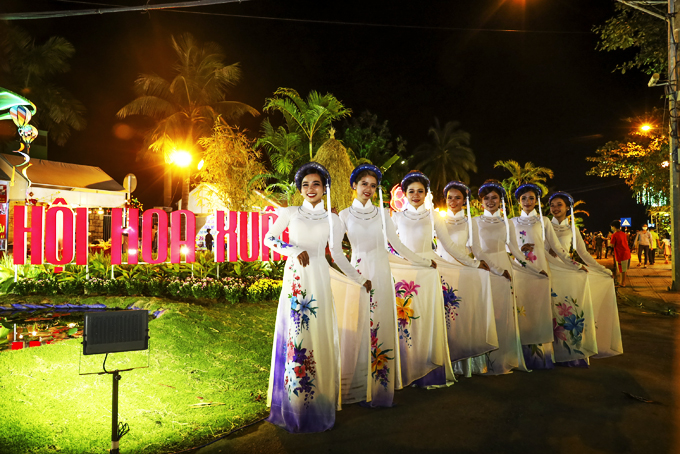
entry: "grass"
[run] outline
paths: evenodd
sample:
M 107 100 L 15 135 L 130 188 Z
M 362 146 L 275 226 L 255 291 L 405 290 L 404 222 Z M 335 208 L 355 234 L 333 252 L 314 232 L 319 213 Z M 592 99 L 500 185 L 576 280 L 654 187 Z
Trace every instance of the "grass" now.
M 101 302 L 111 307 L 126 307 L 132 304 L 151 311 L 161 308 L 168 309 L 161 317 L 149 323 L 150 334 L 149 367 L 121 373 L 119 400 L 119 421 L 128 423 L 131 431 L 120 440 L 121 452 L 156 453 L 171 452 L 195 446 L 266 415 L 265 407 L 276 307 L 276 302 L 253 304 L 219 304 L 206 306 L 146 297 L 78 298 L 82 304 Z M 81 357 L 81 338 L 40 347 L 0 353 L 0 452 L 4 454 L 50 453 L 54 452 L 77 453 L 107 452 L 110 447 L 112 379 L 110 375 L 79 375 L 79 368 L 84 372 L 101 370 L 104 355 Z M 108 355 L 107 370 L 147 364 L 146 352 Z M 46 301 L 44 297 L 5 297 L 4 303 Z M 75 298 L 53 297 L 48 302 L 62 303 Z

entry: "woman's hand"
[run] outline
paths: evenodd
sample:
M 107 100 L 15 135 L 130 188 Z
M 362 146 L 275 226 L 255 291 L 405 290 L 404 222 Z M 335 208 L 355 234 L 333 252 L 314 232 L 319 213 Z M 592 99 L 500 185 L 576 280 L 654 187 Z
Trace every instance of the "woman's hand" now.
M 511 281 L 511 276 L 508 270 L 504 270 L 502 276 L 506 278 L 507 280 Z
M 298 255 L 297 258 L 302 267 L 306 267 L 310 262 L 309 256 L 307 252 L 308 251 L 304 251 Z
M 549 253 L 552 257 L 557 258 L 557 253 L 551 248 L 549 251 Z
M 528 252 L 533 252 L 534 248 L 534 243 L 527 243 L 523 245 L 522 244 L 521 251 L 526 254 Z
M 367 280 L 363 285 L 363 286 L 369 294 L 370 293 L 372 289 L 372 284 L 370 280 Z
M 539 274 L 540 274 L 546 277 L 549 277 L 546 271 L 542 270 L 541 270 Z
M 339 215 L 337 210 L 334 206 L 331 210 L 331 214 L 332 213 L 336 215 Z
M 480 260 L 480 263 L 478 267 L 480 269 L 482 269 L 486 271 L 490 271 L 490 269 L 488 265 L 484 260 Z
M 431 265 L 429 266 L 435 269 L 437 268 L 437 263 L 433 260 L 431 260 Z

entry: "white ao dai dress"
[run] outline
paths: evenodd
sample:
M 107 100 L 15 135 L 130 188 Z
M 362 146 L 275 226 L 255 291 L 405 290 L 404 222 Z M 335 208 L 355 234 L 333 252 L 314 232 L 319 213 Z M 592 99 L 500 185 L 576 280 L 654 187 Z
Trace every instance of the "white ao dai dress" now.
M 553 329 L 553 307 L 551 293 L 551 282 L 549 278 L 541 279 L 522 275 L 514 282 L 519 315 L 519 325 L 525 359 L 528 369 L 549 369 L 554 368 L 552 343 L 554 338 Z M 521 215 L 510 220 L 515 229 L 515 240 L 523 252 L 523 260 L 550 275 L 550 268 L 548 264 L 546 248 L 552 248 L 568 268 L 577 271 L 581 266 L 572 260 L 557 238 L 547 218 L 543 218 L 545 228 L 541 225 L 541 220 L 534 209 L 528 214 L 522 211 Z M 545 242 L 542 238 L 545 231 Z
M 417 210 L 409 205 L 406 210 L 394 214 L 393 218 L 400 238 L 405 245 L 420 256 L 437 262 L 437 270 L 441 276 L 440 291 L 443 301 L 449 352 L 452 363 L 484 354 L 498 348 L 498 341 L 497 337 L 489 272 L 478 268 L 480 262 L 470 256 L 465 246 L 467 239 L 467 219 L 462 215 L 462 223 L 456 218 L 457 226 L 463 226 L 465 239 L 462 243 L 453 241 L 449 230 L 450 224 L 421 205 Z M 444 259 L 433 250 L 433 224 L 437 239 L 437 249 L 446 254 L 448 260 Z
M 611 271 L 597 262 L 588 251 L 580 232 L 576 228 L 576 251 L 581 259 L 585 262 L 588 268 L 588 282 L 594 320 L 597 351 L 591 358 L 600 358 L 618 355 L 623 353 L 621 334 L 615 288 Z M 572 230 L 567 218 L 561 224 L 553 217 L 552 222 L 554 230 L 562 245 L 566 250 L 572 246 Z M 569 331 L 564 329 L 560 330 L 556 328 L 555 335 L 555 341 L 562 340 L 568 337 Z
M 343 364 L 343 369 L 356 370 L 357 377 L 352 382 L 351 394 L 342 396 L 345 403 L 367 401 L 373 406 L 393 406 L 394 389 L 402 389 L 402 379 L 397 322 L 397 311 L 394 279 L 390 271 L 389 254 L 385 247 L 380 209 L 369 202 L 364 205 L 355 199 L 350 207 L 340 212 L 340 216 L 348 235 L 352 248 L 351 266 L 338 259 L 342 253 L 341 244 L 335 243 L 332 253 L 339 267 L 348 275 L 356 268 L 363 277 L 371 281 L 372 287 L 369 306 L 360 308 L 360 324 L 365 330 L 346 336 L 342 335 L 343 359 L 357 357 L 357 364 Z M 387 240 L 400 254 L 414 264 L 429 267 L 431 262 L 418 256 L 409 250 L 401 243 L 389 218 L 389 213 L 385 209 Z M 444 364 L 444 352 L 440 352 L 435 358 L 442 358 L 441 362 L 432 364 L 433 369 Z M 413 293 L 416 289 L 414 283 L 408 283 L 405 293 Z M 339 317 L 344 318 L 344 314 L 339 313 Z
M 492 271 L 491 281 L 496 328 L 499 346 L 498 350 L 490 352 L 487 357 L 488 374 L 493 375 L 509 373 L 514 369 L 527 370 L 523 357 L 518 322 L 517 310 L 513 288 L 513 281 L 517 277 L 522 274 L 529 274 L 537 277 L 539 272 L 533 265 L 525 263 L 524 267 L 511 260 L 506 250 L 506 227 L 499 210 L 493 214 L 485 210 L 483 215 L 476 217 L 472 219 L 473 231 L 473 242 L 472 247 L 475 257 L 486 262 Z M 513 223 L 509 223 L 510 242 L 507 246 L 514 257 L 524 257 L 516 243 Z M 513 279 L 509 280 L 501 275 L 507 270 Z
M 325 250 L 329 237 L 328 213 L 321 202 L 314 207 L 306 200 L 303 205 L 277 209 L 278 218 L 266 235 L 265 245 L 287 257 L 277 314 L 267 399 L 267 404 L 271 409 L 267 420 L 291 432 L 318 432 L 332 429 L 336 410 L 340 408 L 340 356 L 336 317 L 331 290 L 330 268 L 325 257 Z M 342 242 L 342 223 L 335 214 L 334 219 L 334 241 Z M 309 265 L 302 267 L 296 257 L 305 250 L 309 256 Z M 289 228 L 289 243 L 282 241 L 279 237 L 285 228 Z M 355 298 L 359 296 L 359 283 L 353 285 Z

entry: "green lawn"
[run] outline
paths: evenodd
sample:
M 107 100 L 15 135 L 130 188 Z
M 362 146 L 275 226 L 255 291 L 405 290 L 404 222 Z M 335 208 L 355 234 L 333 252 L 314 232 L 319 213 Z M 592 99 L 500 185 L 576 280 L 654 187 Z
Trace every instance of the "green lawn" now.
M 129 423 L 130 431 L 120 442 L 121 452 L 148 453 L 170 452 L 195 446 L 266 415 L 266 395 L 276 308 L 276 303 L 199 305 L 147 297 L 97 297 L 76 299 L 83 304 L 101 302 L 111 307 L 126 307 L 132 304 L 151 311 L 161 308 L 168 309 L 161 317 L 149 323 L 150 335 L 149 368 L 123 372 L 120 384 L 119 421 Z M 79 375 L 79 367 L 83 372 L 100 370 L 104 355 L 81 357 L 81 339 L 73 339 L 50 345 L 22 350 L 0 352 L 0 454 L 49 453 L 53 452 L 82 453 L 108 452 L 110 447 L 112 379 L 110 375 Z M 147 364 L 146 351 L 108 356 L 107 369 Z M 14 302 L 38 303 L 48 299 L 43 297 L 3 297 L 3 304 Z M 55 297 L 46 302 L 54 303 L 73 302 L 74 298 Z

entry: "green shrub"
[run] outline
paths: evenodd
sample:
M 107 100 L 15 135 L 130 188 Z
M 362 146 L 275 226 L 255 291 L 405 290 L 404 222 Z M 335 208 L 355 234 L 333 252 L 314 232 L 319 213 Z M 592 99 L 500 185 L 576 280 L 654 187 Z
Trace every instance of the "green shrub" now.
M 144 281 L 137 279 L 134 278 L 130 279 L 124 280 L 125 289 L 128 296 L 140 296 L 144 294 L 145 288 L 146 286 Z
M 107 279 L 100 278 L 96 277 L 92 277 L 85 281 L 84 284 L 85 293 L 89 295 L 102 295 L 107 293 L 106 287 L 106 283 Z
M 223 279 L 222 280 L 223 290 L 225 299 L 231 303 L 236 303 L 240 301 L 245 298 L 246 294 L 248 288 L 246 283 L 243 279 L 237 278 L 228 277 Z
M 208 277 L 202 279 L 194 280 L 192 286 L 192 293 L 195 298 L 200 298 L 221 299 L 223 292 L 223 286 L 220 282 Z
M 59 285 L 59 290 L 62 294 L 67 295 L 80 295 L 84 294 L 84 283 L 77 279 L 70 279 L 72 280 L 67 280 L 59 282 L 58 287 Z
M 104 284 L 104 289 L 106 294 L 114 296 L 123 295 L 125 290 L 125 282 L 121 280 L 113 279 L 107 279 Z
M 158 278 L 154 278 L 147 281 L 146 286 L 146 291 L 150 296 L 159 297 L 164 296 L 166 288 L 166 281 L 162 279 Z

